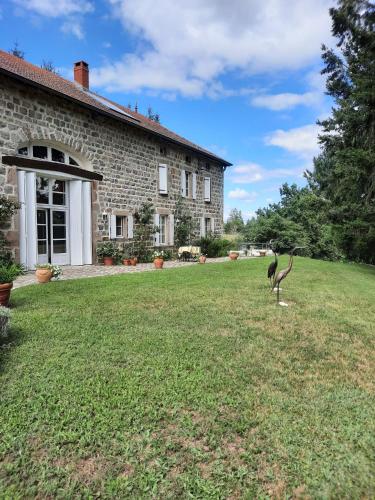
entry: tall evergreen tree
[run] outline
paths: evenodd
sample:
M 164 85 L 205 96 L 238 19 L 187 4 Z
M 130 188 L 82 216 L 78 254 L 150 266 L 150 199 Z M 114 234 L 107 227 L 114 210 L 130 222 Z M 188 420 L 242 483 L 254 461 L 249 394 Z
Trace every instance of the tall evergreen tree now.
M 332 222 L 338 243 L 348 258 L 375 263 L 375 34 L 374 30 L 375 18 L 375 5 L 367 0 L 338 0 L 337 6 L 329 10 L 332 20 L 332 33 L 338 39 L 337 48 L 333 49 L 323 46 L 323 59 L 325 66 L 322 73 L 327 75 L 327 94 L 333 97 L 335 103 L 331 117 L 321 122 L 323 133 L 319 136 L 323 152 L 314 160 L 314 173 L 308 173 L 309 186 L 328 201 L 329 218 Z

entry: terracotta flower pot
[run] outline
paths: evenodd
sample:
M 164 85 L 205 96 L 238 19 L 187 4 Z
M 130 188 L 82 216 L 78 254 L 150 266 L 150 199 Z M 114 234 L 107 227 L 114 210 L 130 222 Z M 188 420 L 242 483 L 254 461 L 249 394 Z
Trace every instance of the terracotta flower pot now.
M 200 264 L 204 264 L 206 261 L 206 256 L 203 256 L 203 255 L 199 257 L 199 262 Z
M 163 268 L 164 260 L 163 258 L 155 258 L 154 261 L 154 265 L 156 269 L 161 269 Z
M 44 268 L 40 269 L 37 269 L 35 273 L 37 280 L 40 283 L 46 283 L 50 281 L 52 277 L 52 271 L 48 269 L 42 269 Z
M 112 257 L 104 257 L 103 260 L 103 264 L 106 266 L 112 266 L 114 263 L 114 258 Z
M 128 266 L 132 265 L 131 264 L 131 259 L 123 259 L 123 265 Z
M 9 303 L 10 293 L 11 295 L 11 290 L 13 286 L 13 282 L 9 283 L 6 283 L 0 284 L 0 305 L 7 307 Z
M 237 260 L 239 255 L 238 253 L 234 252 L 230 252 L 229 255 L 230 259 L 233 260 Z
M 134 257 L 130 259 L 130 265 L 132 266 L 136 266 L 136 265 L 138 261 L 139 260 L 135 257 Z

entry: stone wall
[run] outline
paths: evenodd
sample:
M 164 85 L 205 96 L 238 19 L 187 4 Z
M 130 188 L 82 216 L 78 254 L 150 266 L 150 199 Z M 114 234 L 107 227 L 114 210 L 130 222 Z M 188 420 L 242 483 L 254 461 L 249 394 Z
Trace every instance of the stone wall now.
M 213 162 L 207 163 L 207 159 L 199 158 L 197 154 L 156 137 L 149 133 L 83 108 L 57 96 L 53 96 L 41 90 L 32 88 L 0 74 L 0 193 L 18 199 L 16 168 L 1 164 L 1 155 L 15 155 L 20 146 L 37 143 L 53 145 L 71 154 L 78 159 L 81 167 L 102 174 L 103 181 L 94 183 L 93 196 L 93 239 L 94 243 L 108 236 L 108 225 L 102 215 L 113 213 L 117 210 L 128 210 L 133 213 L 144 201 L 152 202 L 156 209 L 167 209 L 173 212 L 181 187 L 181 169 L 197 173 L 197 199 L 186 199 L 186 204 L 198 222 L 202 216 L 214 217 L 215 233 L 221 234 L 223 229 L 223 167 Z M 159 195 L 158 190 L 158 167 L 160 163 L 168 165 L 169 186 L 168 195 Z M 16 217 L 9 232 L 13 248 L 18 252 L 18 221 Z M 204 202 L 204 176 L 211 176 L 211 203 Z M 191 156 L 191 164 L 186 163 L 186 155 Z M 163 148 L 167 148 L 167 155 L 163 155 Z

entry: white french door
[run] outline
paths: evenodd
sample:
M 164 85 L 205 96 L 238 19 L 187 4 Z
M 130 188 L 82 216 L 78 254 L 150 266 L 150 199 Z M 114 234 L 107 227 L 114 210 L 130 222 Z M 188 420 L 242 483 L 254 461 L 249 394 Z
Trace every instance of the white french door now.
M 49 242 L 50 238 L 49 223 L 49 209 L 37 209 L 37 264 L 43 264 L 48 263 L 50 258 L 49 255 Z
M 68 228 L 67 226 L 68 222 L 67 211 L 62 209 L 57 210 L 52 208 L 50 211 L 50 232 L 51 236 L 50 240 L 51 252 L 51 263 L 61 265 L 65 265 L 70 263 L 68 247 Z
M 19 199 L 21 203 L 20 216 L 20 261 L 28 269 L 34 269 L 36 264 L 50 263 L 60 265 L 80 265 L 92 263 L 92 227 L 91 204 L 91 185 L 89 181 L 73 178 L 68 178 L 64 173 L 58 174 L 50 172 L 18 171 Z
M 60 265 L 70 264 L 69 245 L 68 233 L 69 234 L 67 207 L 68 202 L 67 198 L 68 182 L 64 180 L 51 178 L 47 177 L 37 176 L 36 179 L 37 244 L 37 264 L 50 263 Z

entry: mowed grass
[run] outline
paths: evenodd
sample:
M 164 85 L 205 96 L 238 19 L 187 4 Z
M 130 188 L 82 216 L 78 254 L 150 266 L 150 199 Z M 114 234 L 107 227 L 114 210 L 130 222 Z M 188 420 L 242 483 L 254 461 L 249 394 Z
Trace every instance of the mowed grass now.
M 276 305 L 275 295 L 270 293 L 265 276 L 270 259 L 255 259 L 121 276 L 52 283 L 15 290 L 12 296 L 13 318 L 11 336 L 0 351 L 0 497 L 109 498 L 373 498 L 375 494 L 375 397 L 374 327 L 375 323 L 375 268 L 363 266 L 315 261 L 297 257 L 292 271 L 283 284 L 282 299 L 290 305 L 287 309 Z M 287 257 L 281 257 L 281 268 L 286 266 Z

